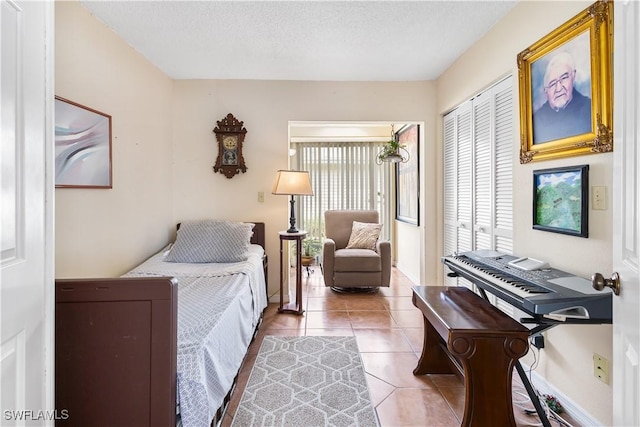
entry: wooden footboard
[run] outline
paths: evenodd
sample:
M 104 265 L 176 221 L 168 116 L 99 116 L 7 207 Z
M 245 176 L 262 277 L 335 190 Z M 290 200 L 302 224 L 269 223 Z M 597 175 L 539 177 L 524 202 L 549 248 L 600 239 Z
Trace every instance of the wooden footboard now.
M 56 280 L 55 335 L 55 409 L 68 411 L 68 419 L 56 421 L 56 425 L 73 426 L 113 426 L 117 425 L 154 426 L 175 426 L 177 330 L 177 288 L 175 279 L 165 277 L 142 277 L 134 278 Z

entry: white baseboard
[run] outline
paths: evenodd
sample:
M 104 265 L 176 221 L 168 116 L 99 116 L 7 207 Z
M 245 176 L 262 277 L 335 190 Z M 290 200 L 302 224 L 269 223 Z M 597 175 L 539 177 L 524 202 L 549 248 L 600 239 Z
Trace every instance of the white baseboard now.
M 395 262 L 393 266 L 408 278 L 415 284 L 419 284 L 419 279 L 414 277 L 409 273 L 407 271 L 405 268 L 403 268 L 402 264 Z
M 272 295 L 268 298 L 268 302 L 270 303 L 274 303 L 279 304 L 280 302 L 280 294 L 279 292 Z M 290 302 L 288 294 L 284 294 L 283 301 L 284 304 L 288 304 Z
M 602 423 L 589 414 L 584 408 L 578 405 L 545 379 L 534 371 L 529 374 L 529 368 L 526 364 L 522 363 L 522 366 L 530 380 L 534 388 L 541 394 L 548 394 L 554 396 L 559 400 L 565 411 L 568 414 L 581 426 L 601 426 Z M 514 370 L 514 375 L 518 374 Z
M 269 297 L 268 300 L 269 303 L 278 303 L 279 305 L 279 293 L 278 293 Z

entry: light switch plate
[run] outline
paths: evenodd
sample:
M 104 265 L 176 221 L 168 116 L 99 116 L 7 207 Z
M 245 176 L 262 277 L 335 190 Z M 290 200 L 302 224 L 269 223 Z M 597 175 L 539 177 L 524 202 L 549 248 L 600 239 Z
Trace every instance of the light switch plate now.
M 607 210 L 606 190 L 606 186 L 592 186 L 592 208 L 595 210 Z

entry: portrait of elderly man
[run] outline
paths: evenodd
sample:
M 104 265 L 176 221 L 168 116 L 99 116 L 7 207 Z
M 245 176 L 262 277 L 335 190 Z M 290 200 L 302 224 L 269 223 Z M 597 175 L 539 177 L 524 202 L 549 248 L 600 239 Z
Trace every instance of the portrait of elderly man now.
M 590 132 L 592 131 L 591 118 L 591 99 L 578 91 L 574 86 L 576 75 L 576 69 L 573 57 L 568 52 L 560 52 L 552 57 L 546 68 L 543 79 L 543 89 L 546 100 L 533 114 L 533 144 L 542 143 Z

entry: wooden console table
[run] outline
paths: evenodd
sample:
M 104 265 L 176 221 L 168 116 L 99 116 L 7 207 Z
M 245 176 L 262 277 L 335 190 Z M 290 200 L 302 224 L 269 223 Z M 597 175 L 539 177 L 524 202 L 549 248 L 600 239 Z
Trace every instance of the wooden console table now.
M 302 241 L 306 237 L 307 231 L 299 231 L 295 233 L 291 233 L 284 231 L 279 232 L 280 244 L 280 303 L 278 313 L 292 313 L 300 315 L 305 311 L 302 308 Z M 295 304 L 291 303 L 284 305 L 284 279 L 289 277 L 289 262 L 286 263 L 286 274 L 285 276 L 284 255 L 284 250 L 283 245 L 285 241 L 295 241 L 296 245 L 296 287 Z
M 473 426 L 481 427 L 492 426 L 516 426 L 512 403 L 512 374 L 515 362 L 528 352 L 528 329 L 470 290 L 463 287 L 414 286 L 412 302 L 424 315 L 424 343 L 421 357 L 413 375 L 454 373 L 464 378 L 465 389 L 465 407 L 461 427 Z

